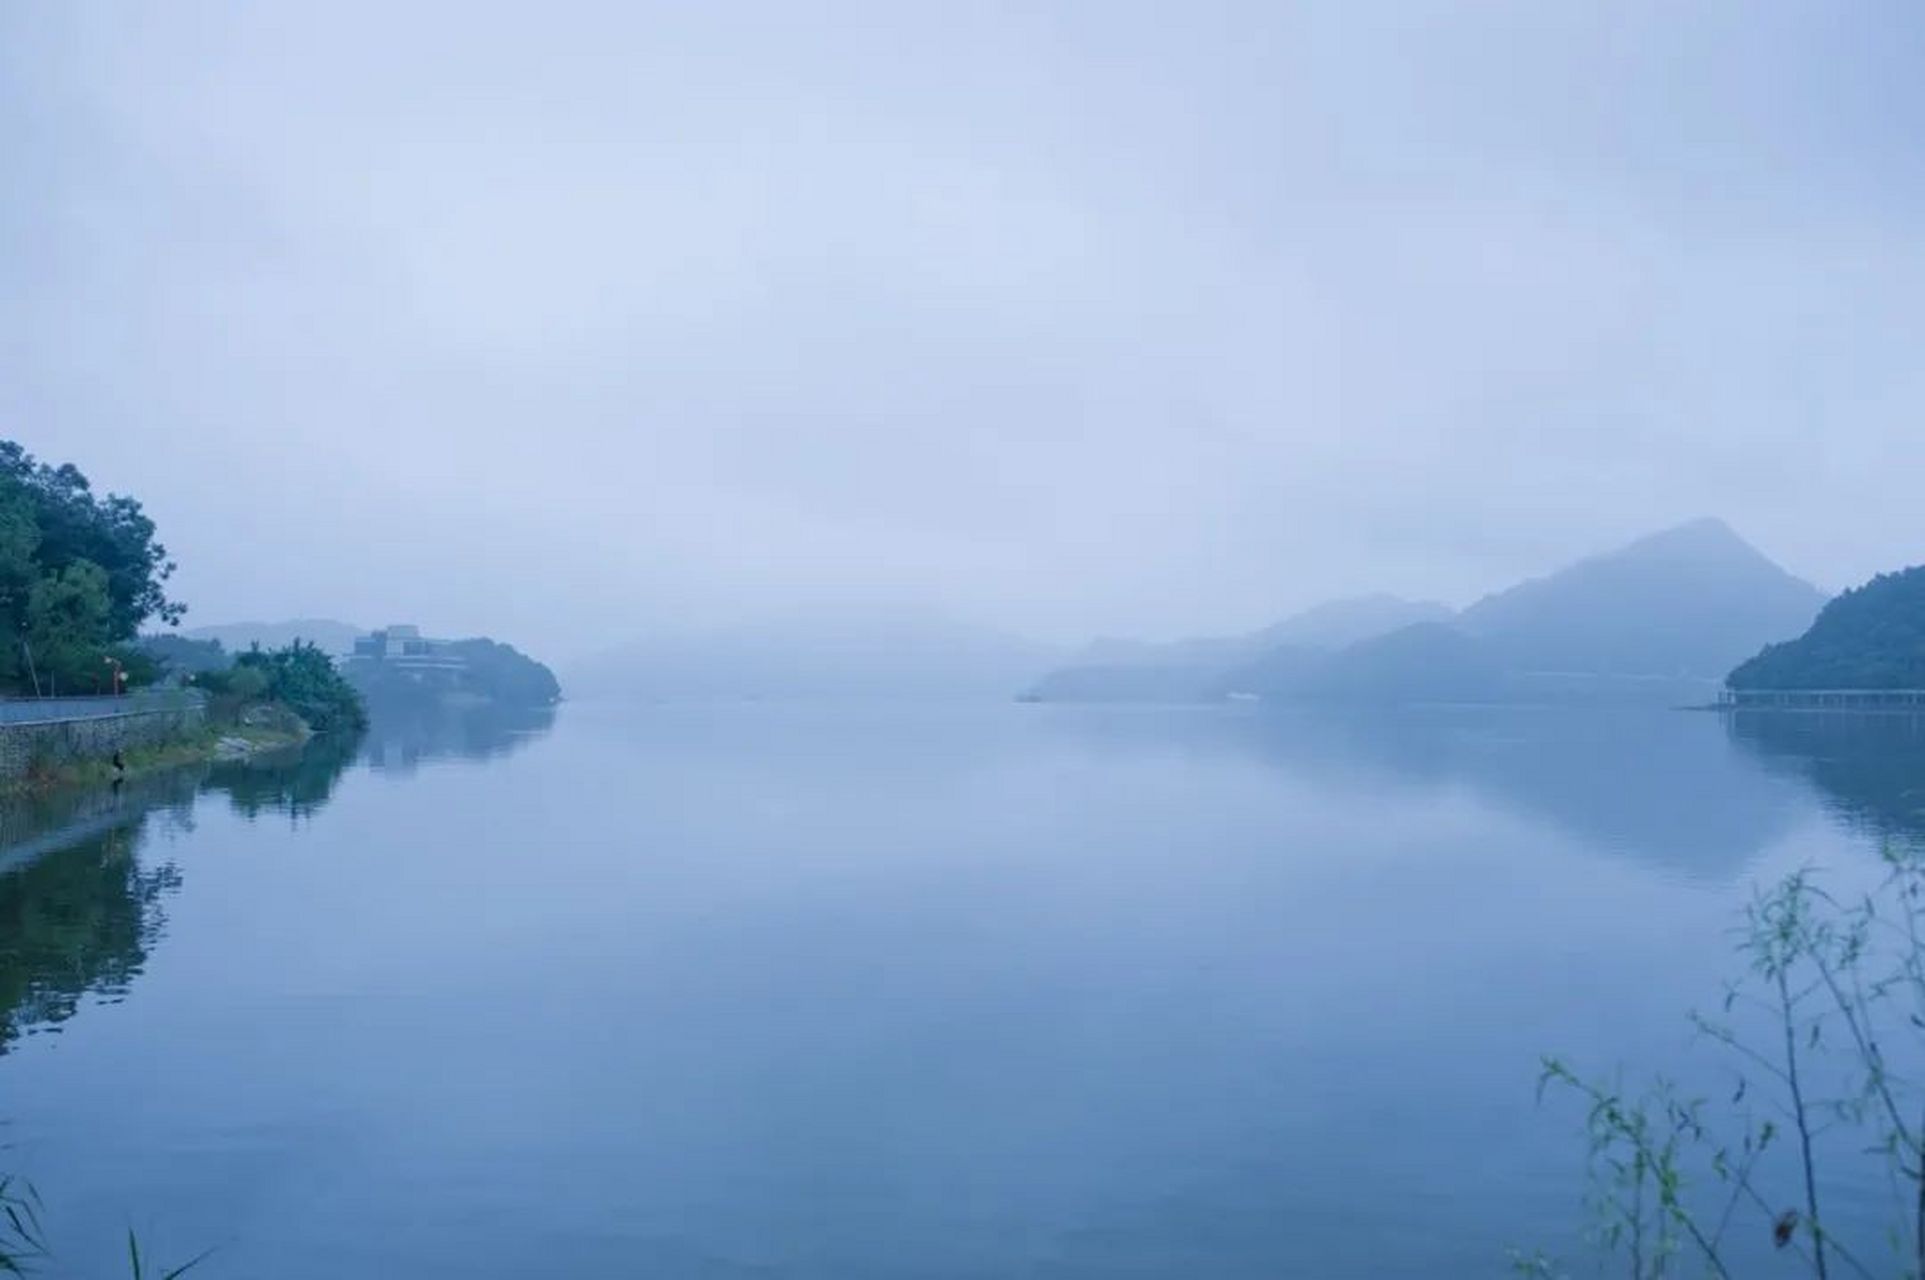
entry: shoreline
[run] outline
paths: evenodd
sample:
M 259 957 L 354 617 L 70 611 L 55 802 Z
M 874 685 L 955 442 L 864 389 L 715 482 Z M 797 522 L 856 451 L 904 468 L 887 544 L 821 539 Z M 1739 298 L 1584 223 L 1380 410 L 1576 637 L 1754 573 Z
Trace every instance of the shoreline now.
M 166 744 L 132 749 L 124 753 L 125 769 L 117 771 L 110 759 L 97 758 L 30 772 L 0 785 L 0 801 L 34 799 L 68 791 L 89 789 L 195 765 L 246 761 L 274 751 L 303 746 L 314 736 L 314 731 L 294 717 L 294 726 L 275 727 L 244 723 L 219 729 L 210 728 Z

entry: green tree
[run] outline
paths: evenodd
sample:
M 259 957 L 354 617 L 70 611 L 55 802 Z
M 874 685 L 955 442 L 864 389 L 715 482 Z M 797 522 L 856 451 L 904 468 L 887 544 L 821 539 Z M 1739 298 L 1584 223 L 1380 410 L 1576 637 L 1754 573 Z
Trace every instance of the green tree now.
M 287 647 L 271 651 L 254 648 L 240 655 L 231 669 L 196 676 L 194 683 L 223 699 L 235 702 L 273 702 L 289 708 L 317 732 L 360 729 L 366 726 L 366 711 L 360 695 L 337 671 L 328 655 L 316 646 L 298 640 Z
M 40 571 L 34 557 L 40 543 L 39 529 L 25 493 L 0 484 L 0 690 L 20 687 L 31 682 L 25 679 L 25 656 L 22 646 L 28 597 Z
M 74 560 L 86 559 L 101 567 L 108 575 L 113 639 L 132 639 L 141 624 L 153 617 L 170 624 L 184 614 L 184 607 L 166 597 L 165 583 L 175 569 L 163 546 L 155 540 L 156 528 L 135 499 L 119 495 L 96 496 L 86 476 L 70 463 L 56 467 L 39 462 L 16 442 L 0 440 L 0 489 L 26 496 L 41 537 L 34 556 L 42 572 L 61 570 Z
M 166 596 L 165 585 L 174 568 L 140 504 L 130 497 L 95 494 L 85 475 L 72 465 L 53 466 L 39 462 L 16 442 L 0 440 L 0 692 L 31 692 L 42 657 L 36 650 L 29 659 L 26 646 L 35 642 L 36 615 L 58 650 L 50 676 L 64 687 L 92 688 L 100 672 L 63 666 L 87 656 L 96 667 L 109 650 L 134 640 L 142 624 L 153 619 L 170 624 L 181 618 L 184 608 Z
M 63 570 L 37 580 L 30 589 L 26 606 L 25 633 L 40 680 L 53 689 L 79 693 L 93 691 L 101 685 L 111 636 L 112 607 L 106 570 L 84 559 L 71 562 Z

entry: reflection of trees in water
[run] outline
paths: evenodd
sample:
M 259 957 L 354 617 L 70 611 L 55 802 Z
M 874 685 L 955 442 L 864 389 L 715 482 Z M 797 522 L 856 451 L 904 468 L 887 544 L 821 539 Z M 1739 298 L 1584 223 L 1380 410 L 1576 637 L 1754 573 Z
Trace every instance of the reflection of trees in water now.
M 447 758 L 482 760 L 506 754 L 545 734 L 553 725 L 556 713 L 554 705 L 518 706 L 489 703 L 467 705 L 452 704 L 433 699 L 397 700 L 375 700 L 370 706 L 370 723 L 363 754 L 370 767 L 383 772 L 410 772 L 425 762 Z
M 209 767 L 201 789 L 227 794 L 234 811 L 252 819 L 265 812 L 283 813 L 297 819 L 310 816 L 327 803 L 339 778 L 354 761 L 362 743 L 358 734 L 332 734 L 315 737 L 305 745 L 245 760 L 219 763 Z
M 118 998 L 143 967 L 150 946 L 164 925 L 161 897 L 179 885 L 179 873 L 171 863 L 144 870 L 136 855 L 145 817 L 136 817 L 32 862 L 0 878 L 0 1054 L 20 1036 L 70 1018 L 88 993 L 107 999 Z
M 165 927 L 164 898 L 181 885 L 180 871 L 170 862 L 145 866 L 139 852 L 154 820 L 189 823 L 199 793 L 226 794 L 235 811 L 251 819 L 266 812 L 306 817 L 324 804 L 360 746 L 358 739 L 321 737 L 300 748 L 251 761 L 188 768 L 136 779 L 114 788 L 40 796 L 8 805 L 0 815 L 0 1055 L 23 1035 L 58 1025 L 73 1015 L 88 996 L 109 1002 L 123 996 Z
M 139 855 L 151 823 L 160 818 L 188 826 L 200 795 L 224 795 L 234 812 L 250 820 L 266 815 L 311 816 L 329 801 L 342 775 L 364 753 L 374 768 L 406 768 L 441 755 L 480 759 L 507 752 L 553 726 L 554 708 L 430 707 L 387 709 L 368 736 L 323 735 L 300 747 L 245 760 L 191 767 L 135 779 L 117 787 L 30 797 L 0 808 L 0 1054 L 22 1035 L 66 1021 L 89 995 L 109 1000 L 123 995 L 164 927 L 163 899 L 182 883 L 175 865 L 144 866 Z
M 1770 769 L 1800 777 L 1812 785 L 1835 813 L 1852 825 L 1884 837 L 1925 839 L 1925 717 L 1897 714 L 1762 712 L 1734 712 L 1728 717 L 1730 737 Z

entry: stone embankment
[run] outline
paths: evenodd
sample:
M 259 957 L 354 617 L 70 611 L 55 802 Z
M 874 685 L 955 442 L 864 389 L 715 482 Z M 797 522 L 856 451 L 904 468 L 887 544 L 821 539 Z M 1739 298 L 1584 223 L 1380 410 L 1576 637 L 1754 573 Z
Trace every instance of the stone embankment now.
M 202 734 L 206 723 L 205 699 L 191 690 L 148 691 L 120 697 L 0 700 L 0 788 L 39 773 L 47 773 L 111 758 L 114 754 L 166 746 Z

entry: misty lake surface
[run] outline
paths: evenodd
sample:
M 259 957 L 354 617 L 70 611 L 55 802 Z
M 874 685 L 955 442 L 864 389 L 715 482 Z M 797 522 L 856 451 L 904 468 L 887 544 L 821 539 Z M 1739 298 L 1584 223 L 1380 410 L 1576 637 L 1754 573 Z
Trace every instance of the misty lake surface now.
M 1863 874 L 1881 834 L 1916 823 L 1919 742 L 1903 723 L 1858 732 L 1676 712 L 1415 711 L 1346 717 L 1232 708 L 577 704 L 549 718 L 388 723 L 352 752 L 317 742 L 301 760 L 135 784 L 117 801 L 11 816 L 0 886 L 0 1133 L 6 1165 L 37 1183 L 65 1275 L 123 1275 L 126 1229 L 167 1262 L 216 1249 L 197 1276 L 951 1278 L 1505 1275 L 1509 1247 L 1569 1252 L 1584 1223 L 1580 1116 L 1534 1095 L 1539 1055 L 1553 1050 L 1604 1073 L 1702 1054 L 1686 1020 L 1737 969 L 1728 929 L 1754 885 L 1807 862 Z

